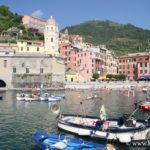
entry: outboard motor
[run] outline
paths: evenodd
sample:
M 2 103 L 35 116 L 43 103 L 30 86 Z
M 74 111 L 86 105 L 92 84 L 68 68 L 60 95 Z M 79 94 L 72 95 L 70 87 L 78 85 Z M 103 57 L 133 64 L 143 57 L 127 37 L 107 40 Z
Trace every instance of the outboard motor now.
M 130 118 L 125 121 L 124 125 L 127 127 L 135 127 L 136 126 L 136 122 L 135 118 L 130 117 Z

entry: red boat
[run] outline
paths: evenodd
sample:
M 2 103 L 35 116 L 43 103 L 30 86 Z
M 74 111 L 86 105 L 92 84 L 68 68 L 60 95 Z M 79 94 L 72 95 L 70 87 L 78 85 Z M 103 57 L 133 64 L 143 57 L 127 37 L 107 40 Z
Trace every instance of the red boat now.
M 138 105 L 140 109 L 145 110 L 146 110 L 150 111 L 150 101 L 146 101 L 142 102 Z

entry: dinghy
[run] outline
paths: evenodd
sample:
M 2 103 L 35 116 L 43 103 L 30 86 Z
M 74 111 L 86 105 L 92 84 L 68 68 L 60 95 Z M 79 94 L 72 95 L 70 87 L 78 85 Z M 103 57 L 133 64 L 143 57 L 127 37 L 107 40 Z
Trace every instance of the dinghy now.
M 72 114 L 61 114 L 58 116 L 58 120 L 57 124 L 60 129 L 82 136 L 94 137 L 103 139 L 108 140 L 113 140 L 118 141 L 122 143 L 124 143 L 141 140 L 144 141 L 145 141 L 148 139 L 150 139 L 150 117 L 149 119 L 144 121 L 140 120 L 139 121 L 134 118 L 131 116 L 125 115 L 117 119 L 112 119 L 102 120 L 101 121 L 99 117 L 91 116 L 87 116 Z
M 17 93 L 16 95 L 16 99 L 19 101 L 21 101 L 25 100 L 25 94 L 23 93 Z
M 35 132 L 32 137 L 35 143 L 43 150 L 110 150 L 111 147 L 111 150 L 115 150 L 115 149 L 112 145 L 108 145 L 100 144 L 83 140 L 82 139 L 78 139 L 70 137 L 62 136 L 52 133 L 45 133 Z

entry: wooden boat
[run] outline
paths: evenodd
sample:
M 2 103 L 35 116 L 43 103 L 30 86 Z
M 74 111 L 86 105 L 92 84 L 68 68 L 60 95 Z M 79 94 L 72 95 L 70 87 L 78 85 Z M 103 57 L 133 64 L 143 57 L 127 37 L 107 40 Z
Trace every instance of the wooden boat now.
M 83 140 L 82 139 L 78 139 L 70 137 L 62 136 L 52 133 L 45 133 L 35 132 L 32 137 L 35 143 L 43 150 L 105 150 L 103 149 L 108 150 L 111 148 L 111 150 L 115 150 L 115 149 L 112 145 L 108 145 L 100 144 Z
M 134 118 L 130 116 L 125 115 L 117 119 L 113 119 L 101 120 L 97 117 L 93 116 L 87 116 L 72 114 L 60 114 L 58 117 L 58 122 L 57 124 L 60 129 L 82 136 L 94 137 L 103 139 L 107 140 L 111 140 L 118 141 L 122 143 L 125 143 L 134 141 L 138 141 L 140 140 L 145 141 L 148 139 L 150 139 L 150 119 L 149 117 L 148 121 L 137 120 Z

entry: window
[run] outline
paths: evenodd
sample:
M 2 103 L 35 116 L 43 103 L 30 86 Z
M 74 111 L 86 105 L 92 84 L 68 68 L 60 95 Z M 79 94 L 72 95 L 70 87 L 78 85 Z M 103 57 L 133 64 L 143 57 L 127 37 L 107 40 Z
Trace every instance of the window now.
M 128 71 L 128 74 L 130 74 L 130 71 Z
M 136 64 L 133 64 L 133 68 L 136 68 Z
M 145 73 L 148 73 L 147 69 L 146 71 L 145 69 Z
M 53 27 L 51 27 L 51 31 L 53 31 Z
M 4 68 L 7 68 L 7 60 L 4 60 Z
M 16 73 L 16 67 L 13 67 L 13 73 Z
M 37 47 L 37 51 L 39 51 L 39 47 Z
M 43 68 L 40 68 L 40 73 L 43 73 L 44 72 Z
M 140 70 L 140 74 L 144 73 L 143 72 L 143 70 Z
M 145 63 L 145 67 L 147 67 L 147 63 Z
M 142 67 L 142 61 L 140 64 L 140 67 Z
M 23 51 L 23 47 L 21 47 L 21 51 Z
M 26 68 L 26 73 L 29 73 L 29 68 Z
M 130 65 L 128 65 L 128 70 L 130 67 Z
M 53 42 L 53 38 L 51 38 L 51 42 Z
M 27 51 L 29 51 L 29 47 L 27 47 Z

